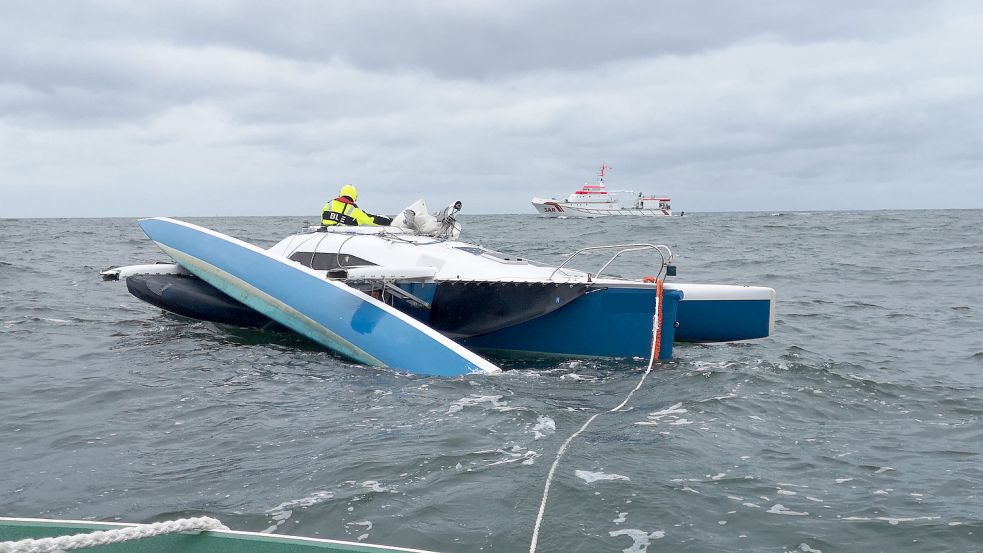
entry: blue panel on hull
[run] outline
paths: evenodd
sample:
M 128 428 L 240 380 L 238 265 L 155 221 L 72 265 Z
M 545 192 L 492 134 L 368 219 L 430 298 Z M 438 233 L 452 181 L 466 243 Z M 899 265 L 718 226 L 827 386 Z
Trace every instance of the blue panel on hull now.
M 590 292 L 558 310 L 515 326 L 463 340 L 462 344 L 472 347 L 578 356 L 647 357 L 651 354 L 652 329 L 656 292 L 651 288 L 607 288 Z M 663 318 L 660 359 L 669 359 L 672 354 L 677 308 L 683 295 L 679 290 L 664 290 Z
M 270 254 L 252 245 L 188 223 L 162 218 L 139 220 L 146 234 L 183 266 L 200 278 L 237 300 L 325 346 L 366 364 L 393 367 L 417 373 L 450 376 L 482 371 L 495 372 L 498 368 L 403 314 L 343 284 L 325 280 L 321 275 L 296 263 Z
M 686 342 L 710 342 L 733 341 L 765 337 L 769 335 L 771 302 L 767 300 L 685 300 L 679 303 L 677 318 L 679 324 L 675 336 L 677 341 Z

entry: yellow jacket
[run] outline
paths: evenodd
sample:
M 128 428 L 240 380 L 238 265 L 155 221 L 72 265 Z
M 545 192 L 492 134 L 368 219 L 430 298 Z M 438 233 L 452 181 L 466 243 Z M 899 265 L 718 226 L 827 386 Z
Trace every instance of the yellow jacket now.
M 322 225 L 329 226 L 338 224 L 349 225 L 361 225 L 378 226 L 373 217 L 362 210 L 353 202 L 346 197 L 343 196 L 330 201 L 324 207 L 322 211 Z

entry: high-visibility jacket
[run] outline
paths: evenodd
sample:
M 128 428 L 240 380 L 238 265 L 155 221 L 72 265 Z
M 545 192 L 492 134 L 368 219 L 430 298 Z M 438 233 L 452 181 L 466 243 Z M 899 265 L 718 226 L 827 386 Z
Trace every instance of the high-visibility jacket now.
M 362 210 L 351 200 L 346 195 L 332 200 L 325 205 L 322 212 L 322 225 L 329 226 L 338 224 L 347 225 L 365 225 L 378 226 L 373 217 Z

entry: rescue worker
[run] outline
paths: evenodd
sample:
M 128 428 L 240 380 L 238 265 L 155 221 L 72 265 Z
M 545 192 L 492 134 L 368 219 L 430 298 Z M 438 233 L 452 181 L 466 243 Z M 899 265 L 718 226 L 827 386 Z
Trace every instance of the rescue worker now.
M 391 222 L 390 218 L 383 216 L 372 215 L 365 212 L 356 205 L 357 190 L 352 184 L 346 184 L 341 189 L 338 197 L 324 205 L 322 212 L 322 225 L 331 226 L 339 224 L 346 225 L 388 226 Z

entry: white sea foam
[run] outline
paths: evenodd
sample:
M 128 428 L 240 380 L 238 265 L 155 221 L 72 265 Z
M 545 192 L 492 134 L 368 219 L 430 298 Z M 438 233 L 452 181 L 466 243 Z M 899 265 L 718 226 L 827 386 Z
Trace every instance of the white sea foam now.
M 533 450 L 526 450 L 518 446 L 514 446 L 509 450 L 501 449 L 497 449 L 493 451 L 485 451 L 477 453 L 496 453 L 501 455 L 502 457 L 487 464 L 488 467 L 514 463 L 519 463 L 523 465 L 533 465 L 536 458 L 541 454 Z
M 534 435 L 534 439 L 537 440 L 550 434 L 555 433 L 556 429 L 556 425 L 554 420 L 547 416 L 539 416 L 536 424 L 531 430 Z
M 784 505 L 780 504 L 775 504 L 766 511 L 771 514 L 776 514 L 794 516 L 805 516 L 809 514 L 808 512 L 802 512 L 794 511 L 787 509 Z
M 649 417 L 662 416 L 673 414 L 678 414 L 685 413 L 688 411 L 682 408 L 682 403 L 677 403 L 672 406 L 666 409 L 659 411 L 654 412 L 649 414 Z
M 383 485 L 379 482 L 374 480 L 368 480 L 359 483 L 359 486 L 370 489 L 371 491 L 379 493 L 388 492 L 393 493 L 397 493 L 396 491 Z
M 664 538 L 665 531 L 657 531 L 649 533 L 638 529 L 625 529 L 621 530 L 611 531 L 608 534 L 613 537 L 622 536 L 628 536 L 635 542 L 628 548 L 621 550 L 625 553 L 644 553 L 651 542 L 651 540 Z
M 608 481 L 619 480 L 630 481 L 629 477 L 617 474 L 607 474 L 599 472 L 593 472 L 580 470 L 576 470 L 575 475 L 589 484 L 598 481 Z
M 662 410 L 650 413 L 647 416 L 648 421 L 636 422 L 635 425 L 644 425 L 655 426 L 662 422 L 672 425 L 685 425 L 692 424 L 692 421 L 677 416 L 689 412 L 682 407 L 682 403 L 677 403 L 672 406 Z M 663 419 L 669 419 L 664 422 Z
M 491 395 L 470 395 L 453 402 L 449 407 L 446 414 L 451 414 L 459 412 L 466 408 L 487 403 L 493 410 L 500 411 L 508 411 L 514 409 L 509 407 L 507 402 L 502 401 L 503 396 L 499 395 L 495 396 Z
M 561 380 L 586 381 L 584 382 L 594 382 L 598 380 L 596 377 L 588 376 L 581 375 L 576 373 L 568 373 L 570 374 L 565 374 L 560 377 Z
M 873 520 L 887 522 L 892 525 L 897 525 L 903 522 L 928 521 L 940 520 L 941 516 L 923 516 L 921 517 L 843 517 L 842 520 L 853 521 L 871 521 Z
M 353 526 L 364 527 L 364 532 L 366 533 L 361 534 L 355 538 L 359 541 L 362 541 L 368 538 L 369 536 L 368 532 L 373 528 L 373 522 L 365 520 L 367 521 L 357 521 L 349 522 L 345 524 L 346 528 L 349 528 Z
M 265 533 L 273 532 L 291 517 L 294 509 L 305 508 L 330 500 L 336 495 L 333 492 L 321 490 L 303 498 L 286 501 L 266 511 L 276 523 L 262 531 Z

